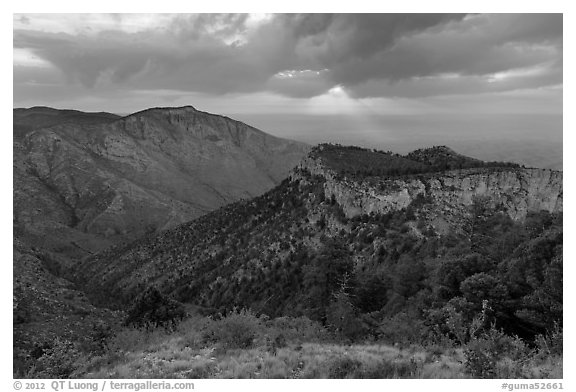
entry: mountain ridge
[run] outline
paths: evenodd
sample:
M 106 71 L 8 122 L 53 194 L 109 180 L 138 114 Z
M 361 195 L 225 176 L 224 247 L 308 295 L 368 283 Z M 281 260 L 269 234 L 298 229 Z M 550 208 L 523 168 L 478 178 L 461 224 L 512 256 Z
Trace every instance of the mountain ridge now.
M 95 124 L 109 122 L 121 118 L 121 116 L 106 112 L 85 112 L 69 109 L 56 109 L 44 106 L 36 106 L 28 108 L 13 108 L 13 136 L 14 140 L 19 140 L 25 137 L 29 133 L 37 129 L 49 127 L 65 123 L 82 124 Z
M 176 295 L 178 299 L 216 307 L 224 304 L 210 294 L 217 284 L 221 280 L 239 285 L 245 272 L 249 270 L 258 277 L 262 272 L 285 264 L 288 256 L 307 250 L 307 254 L 322 253 L 323 243 L 331 238 L 346 237 L 355 230 L 350 222 L 375 222 L 398 219 L 404 230 L 403 234 L 419 239 L 466 234 L 471 220 L 475 218 L 471 208 L 481 208 L 506 213 L 507 218 L 522 223 L 529 215 L 544 212 L 555 214 L 562 212 L 562 173 L 541 169 L 526 169 L 515 166 L 483 167 L 428 173 L 428 180 L 424 174 L 384 178 L 375 184 L 365 181 L 360 173 L 360 180 L 339 176 L 312 158 L 318 151 L 318 146 L 291 174 L 289 178 L 263 196 L 229 205 L 193 221 L 164 232 L 160 235 L 148 237 L 127 245 L 110 249 L 87 259 L 76 267 L 76 277 L 92 292 L 129 302 L 132 297 L 150 285 L 157 285 L 162 291 Z M 549 199 L 537 192 L 530 194 L 534 184 L 524 181 L 524 173 L 548 173 L 553 185 Z M 226 297 L 237 306 L 276 308 L 272 313 L 276 315 L 294 305 L 294 299 L 272 305 L 263 304 L 267 294 L 257 296 L 253 303 L 243 302 L 242 296 Z M 290 277 L 291 266 L 283 275 L 298 293 L 298 277 Z M 250 290 L 250 284 L 260 286 L 256 277 L 234 288 Z M 521 202 L 528 198 L 541 196 L 544 202 Z M 342 242 L 342 255 L 353 251 Z M 506 208 L 516 204 L 522 206 L 513 211 Z M 478 183 L 472 180 L 474 170 L 479 178 Z M 494 180 L 504 172 L 504 181 Z M 543 179 L 540 190 L 548 188 Z
M 83 233 L 93 233 L 103 245 L 94 248 L 83 239 L 78 240 L 95 251 L 123 239 L 132 239 L 151 230 L 160 230 L 191 219 L 229 202 L 258 195 L 278 183 L 308 150 L 304 144 L 274 137 L 247 125 L 220 116 L 198 111 L 190 106 L 181 108 L 155 108 L 101 123 L 77 124 L 67 122 L 32 130 L 14 143 L 15 221 L 22 227 L 31 226 L 33 230 L 42 234 L 55 230 L 63 230 L 74 237 L 84 237 Z M 43 219 L 43 215 L 49 217 L 62 210 L 63 215 L 55 221 Z M 81 230 L 71 233 L 76 225 Z

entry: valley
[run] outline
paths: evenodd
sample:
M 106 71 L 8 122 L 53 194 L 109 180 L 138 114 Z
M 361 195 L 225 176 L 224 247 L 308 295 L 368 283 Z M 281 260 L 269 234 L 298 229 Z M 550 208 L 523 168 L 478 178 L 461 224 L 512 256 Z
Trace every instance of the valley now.
M 100 125 L 63 124 L 31 132 L 15 144 L 15 269 L 15 308 L 20 318 L 17 326 L 19 371 L 32 377 L 151 377 L 228 378 L 232 377 L 377 378 L 455 378 L 556 377 L 561 366 L 563 172 L 466 157 L 445 146 L 419 149 L 407 154 L 330 144 L 311 147 L 274 138 L 238 122 L 187 108 L 153 109 Z M 57 343 L 44 347 L 29 337 L 34 323 L 50 325 L 66 314 L 81 314 L 74 333 L 60 336 L 56 331 L 40 334 L 44 340 L 58 335 Z M 32 294 L 39 286 L 55 310 L 46 315 Z M 61 366 L 61 354 L 75 359 L 75 365 Z M 241 369 L 230 364 L 246 360 L 250 364 Z M 66 315 L 63 322 L 73 324 L 76 318 Z M 63 298 L 74 298 L 68 309 Z

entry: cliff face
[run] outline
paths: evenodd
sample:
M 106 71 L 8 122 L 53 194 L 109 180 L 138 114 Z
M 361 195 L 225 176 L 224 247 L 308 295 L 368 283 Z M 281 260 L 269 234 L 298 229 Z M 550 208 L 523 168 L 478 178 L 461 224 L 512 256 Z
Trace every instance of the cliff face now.
M 545 169 L 505 168 L 501 169 L 491 168 L 479 168 L 451 171 L 383 180 L 376 184 L 366 181 L 358 182 L 339 176 L 322 162 L 322 159 L 309 157 L 301 162 L 299 169 L 304 169 L 315 175 L 321 176 L 325 179 L 324 188 L 326 198 L 334 198 L 342 208 L 348 219 L 361 214 L 386 213 L 408 207 L 417 200 L 426 200 L 426 204 L 422 210 L 427 221 L 440 229 L 447 223 L 457 224 L 466 212 L 466 207 L 471 206 L 476 197 L 487 198 L 493 205 L 503 207 L 512 219 L 521 220 L 525 218 L 528 212 L 534 212 L 544 210 L 550 212 L 561 212 L 563 207 L 563 179 L 562 172 Z M 295 171 L 291 178 L 298 178 L 299 174 Z
M 33 234 L 43 242 L 59 243 L 56 247 L 66 248 L 65 254 L 75 250 L 83 254 L 99 250 L 117 241 L 130 240 L 154 231 L 169 228 L 242 198 L 252 198 L 270 189 L 282 180 L 307 152 L 307 145 L 274 137 L 240 122 L 224 117 L 198 111 L 191 107 L 151 109 L 122 118 L 97 124 L 68 122 L 32 131 L 14 143 L 14 218 L 16 229 Z

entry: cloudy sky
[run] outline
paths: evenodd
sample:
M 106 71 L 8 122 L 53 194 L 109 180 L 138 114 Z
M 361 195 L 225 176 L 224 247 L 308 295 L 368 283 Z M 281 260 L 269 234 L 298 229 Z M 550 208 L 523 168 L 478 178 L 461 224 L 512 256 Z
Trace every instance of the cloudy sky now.
M 266 131 L 311 142 L 326 139 L 382 144 L 393 139 L 422 139 L 422 132 L 431 135 L 446 130 L 475 137 L 487 127 L 512 139 L 525 132 L 530 142 L 539 143 L 543 133 L 553 134 L 555 142 L 562 142 L 563 19 L 561 14 L 508 14 L 486 15 L 446 14 L 271 14 L 195 15 L 177 14 L 131 15 L 109 14 L 14 14 L 14 108 L 41 105 L 82 110 L 127 113 L 154 106 L 192 105 L 201 110 L 225 114 L 250 122 Z M 477 122 L 483 119 L 486 125 L 481 129 Z

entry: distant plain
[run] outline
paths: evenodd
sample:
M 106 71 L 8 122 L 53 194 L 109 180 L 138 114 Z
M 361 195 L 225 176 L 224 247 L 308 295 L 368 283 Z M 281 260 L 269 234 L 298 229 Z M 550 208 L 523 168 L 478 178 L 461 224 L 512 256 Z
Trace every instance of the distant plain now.
M 233 115 L 237 119 L 243 121 L 276 136 L 287 138 L 312 144 L 331 142 L 392 151 L 403 154 L 418 148 L 436 145 L 446 145 L 463 154 L 485 160 L 495 160 L 510 161 L 533 167 L 562 170 L 563 158 L 562 141 L 563 143 L 562 114 L 535 114 L 531 115 L 505 114 L 459 114 L 448 116 L 435 114 L 409 115 L 358 115 L 344 114 L 316 115 L 254 114 L 244 113 Z

